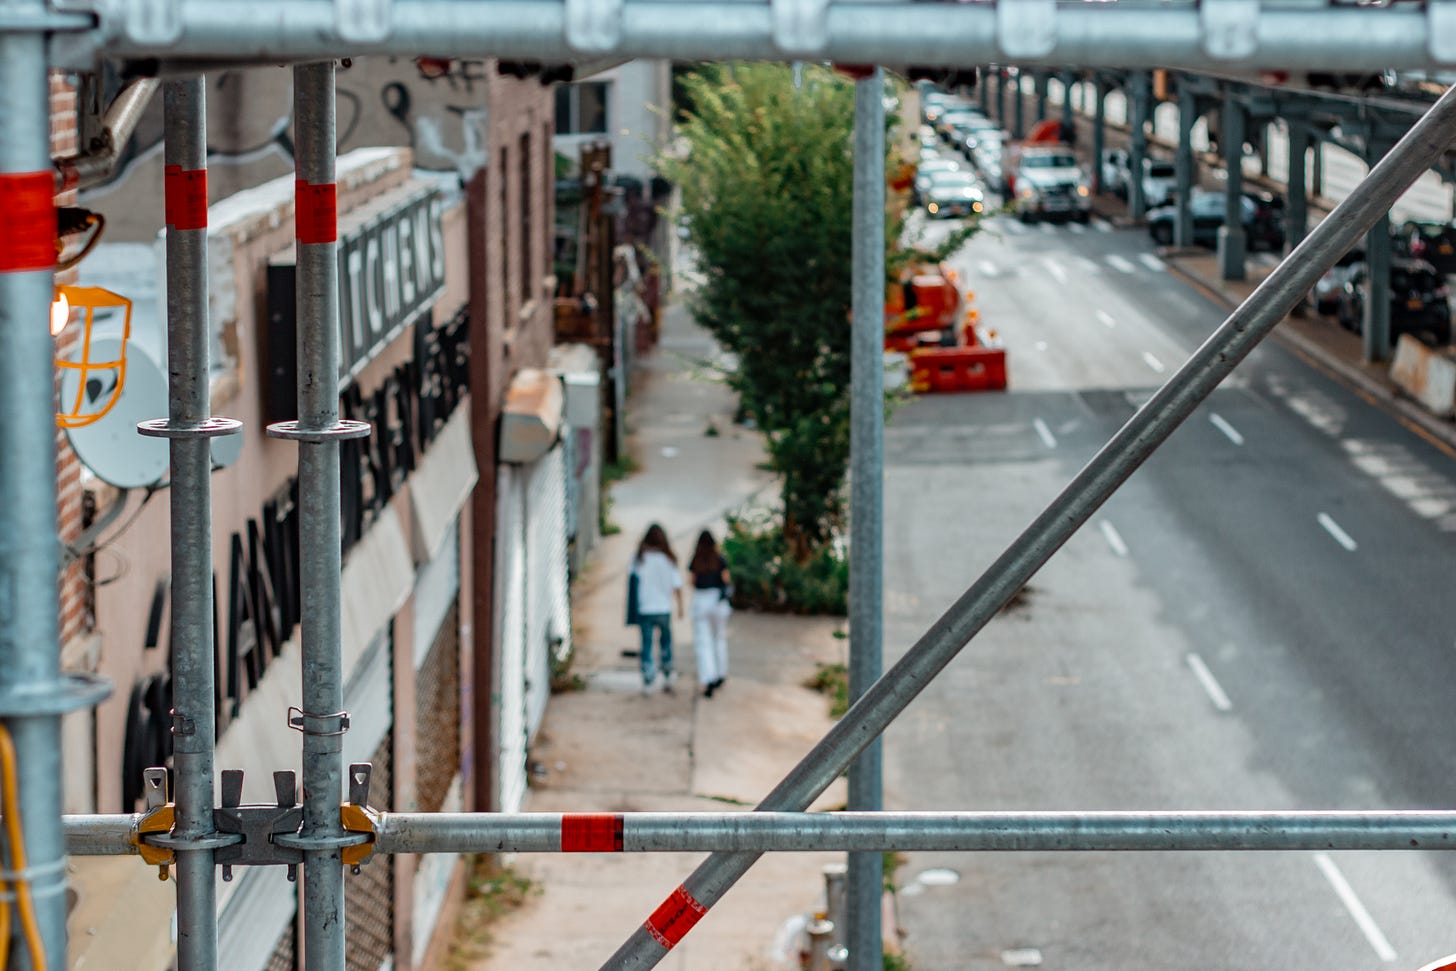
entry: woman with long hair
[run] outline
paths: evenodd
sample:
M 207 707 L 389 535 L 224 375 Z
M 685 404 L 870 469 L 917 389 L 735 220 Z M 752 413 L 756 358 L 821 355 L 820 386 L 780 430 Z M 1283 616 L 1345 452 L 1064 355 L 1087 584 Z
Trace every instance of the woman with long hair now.
M 710 532 L 705 530 L 700 533 L 689 568 L 693 581 L 692 613 L 694 625 L 694 643 L 699 680 L 705 697 L 711 698 L 714 692 L 724 684 L 727 672 L 727 653 L 726 630 L 731 607 L 729 601 L 731 594 L 730 576 L 727 564 Z
M 658 632 L 661 666 L 665 690 L 670 692 L 675 679 L 673 666 L 671 616 L 675 607 L 677 616 L 683 616 L 681 573 L 664 531 L 659 524 L 653 523 L 647 529 L 639 545 L 632 567 L 632 591 L 635 596 L 635 610 L 628 609 L 639 628 L 641 641 L 640 662 L 644 696 L 650 692 L 656 680 L 657 670 L 653 655 L 654 631 Z

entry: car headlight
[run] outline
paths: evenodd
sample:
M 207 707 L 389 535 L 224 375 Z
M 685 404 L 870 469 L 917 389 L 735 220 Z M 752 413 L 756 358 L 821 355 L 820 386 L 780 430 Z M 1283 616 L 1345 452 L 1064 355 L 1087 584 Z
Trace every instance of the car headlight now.
M 938 212 L 939 208 L 938 204 L 932 202 L 928 204 L 927 210 L 930 214 L 934 214 Z
M 1028 185 L 1019 189 L 1018 194 L 1025 198 L 1033 198 L 1036 194 L 1036 189 L 1033 187 Z
M 1085 197 L 1089 195 L 1090 191 L 1088 186 L 1084 184 L 1079 184 L 1077 187 L 1077 194 L 1082 197 Z

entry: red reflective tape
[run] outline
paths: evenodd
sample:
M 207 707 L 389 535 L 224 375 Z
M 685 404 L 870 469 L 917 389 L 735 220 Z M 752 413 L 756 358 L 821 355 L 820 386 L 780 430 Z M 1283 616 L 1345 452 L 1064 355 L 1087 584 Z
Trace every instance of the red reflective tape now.
M 296 204 L 295 208 L 296 236 L 298 242 L 306 244 L 331 243 L 337 240 L 337 208 L 336 185 L 332 183 L 315 185 L 300 179 L 296 181 Z
M 708 908 L 697 901 L 680 885 L 653 913 L 644 924 L 645 928 L 661 946 L 669 950 L 678 943 L 704 915 Z
M 55 175 L 53 171 L 0 174 L 0 217 L 3 221 L 3 229 L 0 233 L 0 272 L 20 272 L 53 269 L 57 262 L 57 215 L 54 201 Z
M 166 224 L 177 230 L 206 229 L 208 212 L 207 169 L 185 170 L 179 165 L 167 165 L 164 170 L 164 207 Z
M 561 851 L 566 852 L 621 852 L 623 848 L 623 817 L 618 814 L 564 814 L 561 823 Z

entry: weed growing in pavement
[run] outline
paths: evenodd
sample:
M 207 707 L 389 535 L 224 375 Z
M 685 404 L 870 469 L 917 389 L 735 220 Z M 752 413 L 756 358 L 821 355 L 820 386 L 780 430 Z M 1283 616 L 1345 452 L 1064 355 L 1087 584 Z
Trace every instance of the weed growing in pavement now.
M 830 716 L 839 719 L 849 708 L 848 689 L 848 667 L 842 663 L 821 663 L 816 663 L 816 673 L 804 682 L 804 686 L 830 697 Z
M 468 873 L 465 896 L 447 962 L 448 971 L 467 971 L 477 961 L 486 955 L 493 940 L 491 929 L 500 919 L 520 908 L 532 897 L 540 895 L 542 887 L 507 864 L 502 864 L 496 855 L 476 854 L 467 859 Z

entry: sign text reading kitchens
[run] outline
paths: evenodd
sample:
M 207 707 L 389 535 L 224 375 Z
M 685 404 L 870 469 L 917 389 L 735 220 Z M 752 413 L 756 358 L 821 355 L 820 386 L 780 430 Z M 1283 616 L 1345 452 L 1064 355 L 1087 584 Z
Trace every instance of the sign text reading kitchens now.
M 445 277 L 445 257 L 441 218 L 443 204 L 438 191 L 431 189 L 398 206 L 393 206 L 354 228 L 342 225 L 338 253 L 340 284 L 340 353 L 341 377 L 351 378 L 410 321 L 442 295 Z

